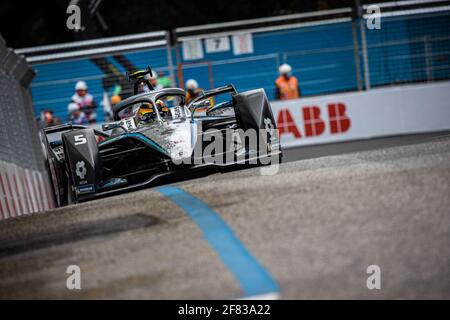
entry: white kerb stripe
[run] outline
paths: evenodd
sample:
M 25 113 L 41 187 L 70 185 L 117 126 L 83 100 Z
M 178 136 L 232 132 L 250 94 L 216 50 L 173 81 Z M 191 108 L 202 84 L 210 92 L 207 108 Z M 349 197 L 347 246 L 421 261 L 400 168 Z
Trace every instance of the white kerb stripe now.
M 2 183 L 0 183 L 0 200 L 2 207 L 3 214 L 3 218 L 5 218 L 9 217 L 11 208 L 8 211 L 9 205 L 7 202 L 7 198 L 6 191 L 4 188 L 6 188 L 3 180 L 3 176 L 2 178 L 1 175 L 4 169 L 4 165 L 1 161 L 0 166 L 0 177 L 2 181 Z
M 39 181 L 40 192 L 43 202 L 43 208 L 44 210 L 48 210 L 49 209 L 48 196 L 46 190 L 45 182 L 43 181 L 42 174 L 39 172 L 37 172 L 38 177 Z
M 40 194 L 38 176 L 37 178 L 37 173 L 34 171 L 32 171 L 33 181 L 35 187 L 35 191 L 37 200 L 38 208 L 39 211 L 43 211 L 44 210 L 43 207 L 42 198 Z
M 35 188 L 33 187 L 31 174 L 29 170 L 27 169 L 25 170 L 26 174 L 26 180 L 28 185 L 29 193 L 31 198 L 31 202 L 33 210 L 33 212 L 37 212 L 38 211 L 38 207 L 36 199 L 35 191 Z
M 24 188 L 24 192 L 27 205 L 28 209 L 28 212 L 31 213 L 33 212 L 32 201 L 31 195 L 30 192 L 28 185 L 25 169 L 22 169 L 21 180 Z
M 15 172 L 16 183 L 18 194 L 19 200 L 21 204 L 22 210 L 21 214 L 27 214 L 29 213 L 26 201 L 25 194 L 21 177 L 21 171 L 24 170 L 20 168 L 16 165 L 14 166 Z
M 3 185 L 5 189 L 4 192 L 5 190 L 6 201 L 8 201 L 9 209 L 9 217 L 14 217 L 16 213 L 14 212 L 16 211 L 15 206 L 14 200 L 12 199 L 12 195 L 11 193 L 9 180 L 8 173 L 8 168 L 6 165 L 6 170 L 2 172 L 2 177 Z

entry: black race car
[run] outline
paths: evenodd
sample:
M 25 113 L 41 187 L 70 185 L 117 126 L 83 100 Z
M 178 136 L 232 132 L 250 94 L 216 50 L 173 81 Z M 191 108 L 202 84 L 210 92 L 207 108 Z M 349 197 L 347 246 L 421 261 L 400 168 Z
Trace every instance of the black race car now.
M 192 171 L 241 165 L 257 165 L 279 163 L 281 159 L 281 151 L 278 133 L 270 105 L 263 89 L 259 89 L 240 93 L 231 85 L 204 92 L 186 106 L 185 100 L 186 92 L 178 88 L 155 90 L 147 83 L 147 91 L 137 93 L 141 83 L 135 86 L 136 94 L 114 106 L 114 122 L 103 125 L 101 130 L 83 126 L 67 124 L 46 128 L 41 131 L 40 138 L 52 183 L 56 203 L 60 206 L 154 185 L 159 183 L 166 177 L 180 177 Z M 143 80 L 142 74 L 138 74 L 137 81 Z

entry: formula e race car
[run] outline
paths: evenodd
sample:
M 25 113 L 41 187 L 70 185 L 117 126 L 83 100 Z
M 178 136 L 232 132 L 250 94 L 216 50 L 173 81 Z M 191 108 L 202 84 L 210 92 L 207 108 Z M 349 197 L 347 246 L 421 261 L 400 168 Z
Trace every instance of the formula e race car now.
M 204 92 L 186 106 L 185 100 L 186 92 L 178 88 L 155 90 L 147 83 L 148 90 L 138 93 L 139 84 L 134 87 L 136 94 L 113 106 L 114 121 L 103 125 L 101 130 L 79 125 L 66 124 L 43 129 L 40 133 L 40 139 L 52 184 L 56 202 L 58 206 L 84 201 L 100 197 L 160 184 L 167 177 L 182 177 L 189 172 L 206 169 L 215 169 L 239 165 L 267 165 L 280 162 L 282 156 L 278 133 L 270 105 L 263 88 L 239 93 L 230 85 Z M 143 80 L 141 74 L 137 81 Z

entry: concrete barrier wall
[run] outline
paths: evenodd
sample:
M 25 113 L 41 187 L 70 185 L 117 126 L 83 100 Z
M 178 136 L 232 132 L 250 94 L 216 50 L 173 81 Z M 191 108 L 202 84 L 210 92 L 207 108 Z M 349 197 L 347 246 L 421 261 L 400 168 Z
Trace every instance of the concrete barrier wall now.
M 53 198 L 50 192 L 50 183 L 43 159 L 42 152 L 38 136 L 38 129 L 34 114 L 29 86 L 35 74 L 24 58 L 16 53 L 11 49 L 6 47 L 4 40 L 0 37 L 0 219 L 8 218 L 45 210 L 54 207 Z
M 438 83 L 391 87 L 366 91 L 307 98 L 295 100 L 273 102 L 272 106 L 280 132 L 282 145 L 286 148 L 307 145 L 328 143 L 395 135 L 439 131 L 450 129 L 450 82 L 442 82 Z

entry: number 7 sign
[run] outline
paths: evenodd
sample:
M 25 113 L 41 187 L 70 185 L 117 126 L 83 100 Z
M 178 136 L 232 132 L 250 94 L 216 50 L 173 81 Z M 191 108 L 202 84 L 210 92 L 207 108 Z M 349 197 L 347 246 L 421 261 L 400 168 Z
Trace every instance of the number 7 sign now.
M 210 38 L 205 40 L 206 50 L 207 53 L 212 53 L 229 51 L 230 49 L 230 42 L 229 37 L 225 36 L 226 37 L 222 37 Z

